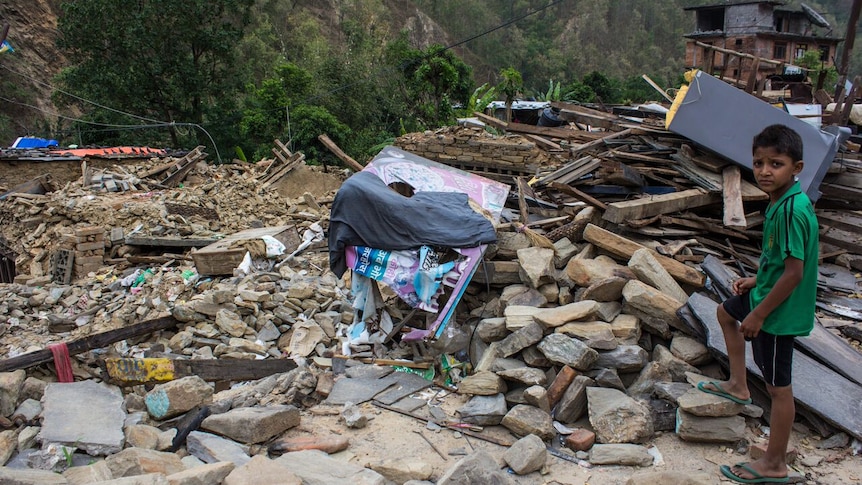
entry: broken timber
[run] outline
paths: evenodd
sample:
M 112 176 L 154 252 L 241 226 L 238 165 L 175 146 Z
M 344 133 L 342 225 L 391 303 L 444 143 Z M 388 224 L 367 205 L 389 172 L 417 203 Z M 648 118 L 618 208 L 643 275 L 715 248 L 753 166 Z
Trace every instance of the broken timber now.
M 260 379 L 274 374 L 287 372 L 296 368 L 296 363 L 289 359 L 269 359 L 257 360 L 237 359 L 215 360 L 152 358 L 108 358 L 100 363 L 112 382 L 118 385 L 125 386 L 154 383 L 162 383 L 188 376 L 195 375 L 207 381 L 239 381 Z
M 207 154 L 203 152 L 204 146 L 198 146 L 183 157 L 171 165 L 167 171 L 167 177 L 160 181 L 159 185 L 166 187 L 175 187 L 179 185 L 186 176 L 197 163 L 205 158 Z
M 609 204 L 603 216 L 605 220 L 618 224 L 629 220 L 646 218 L 661 214 L 665 214 L 682 210 L 714 204 L 721 200 L 720 194 L 708 192 L 700 188 L 696 188 L 679 192 L 658 195 L 629 201 L 616 202 Z
M 342 161 L 355 171 L 360 171 L 364 169 L 362 165 L 344 152 L 325 134 L 322 134 L 317 137 L 319 141 Z
M 623 258 L 629 259 L 637 250 L 646 247 L 635 242 L 592 224 L 587 224 L 583 235 L 584 239 L 603 249 Z M 703 287 L 705 280 L 705 275 L 683 263 L 659 254 L 653 250 L 653 255 L 665 270 L 678 281 L 698 288 Z
M 276 139 L 274 141 L 276 147 L 271 149 L 276 159 L 258 179 L 262 184 L 262 188 L 268 188 L 280 180 L 295 167 L 304 161 L 304 154 L 300 153 L 292 153 L 280 140 Z
M 102 348 L 114 343 L 130 338 L 146 335 L 150 333 L 175 327 L 179 322 L 171 316 L 150 320 L 129 326 L 93 335 L 68 343 L 67 346 L 69 355 L 76 355 L 90 350 Z M 6 372 L 20 369 L 24 369 L 52 361 L 53 355 L 51 349 L 44 349 L 0 361 L 0 372 Z

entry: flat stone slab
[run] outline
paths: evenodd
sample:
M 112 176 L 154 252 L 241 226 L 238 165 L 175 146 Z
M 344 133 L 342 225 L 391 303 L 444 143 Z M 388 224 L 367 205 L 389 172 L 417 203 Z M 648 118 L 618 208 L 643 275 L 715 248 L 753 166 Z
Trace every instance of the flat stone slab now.
M 406 397 L 399 400 L 392 404 L 392 407 L 403 411 L 412 412 L 417 410 L 427 405 L 426 401 L 421 399 L 410 397 Z
M 324 402 L 327 404 L 342 405 L 348 402 L 358 404 L 369 401 L 375 396 L 390 387 L 396 384 L 395 379 L 384 378 L 380 379 L 372 378 L 342 378 L 335 381 L 334 385 L 330 394 Z
M 43 399 L 43 423 L 39 435 L 39 440 L 44 443 L 56 443 L 76 447 L 91 455 L 106 455 L 120 452 L 123 448 L 125 440 L 123 426 L 126 414 L 123 410 L 123 397 L 119 388 L 88 380 L 74 383 L 51 383 L 46 387 Z
M 337 483 L 348 483 L 356 485 L 385 485 L 390 482 L 377 472 L 357 465 L 333 458 L 324 452 L 316 450 L 305 450 L 285 454 L 275 460 L 278 464 L 286 466 L 291 472 L 302 479 L 302 483 L 306 485 L 327 485 Z
M 345 373 L 349 378 L 365 378 L 380 379 L 394 372 L 393 368 L 389 366 L 384 366 L 369 364 L 363 364 L 352 366 L 346 368 Z
M 421 390 L 430 387 L 433 383 L 416 374 L 397 371 L 382 379 L 393 381 L 393 386 L 374 396 L 374 399 L 384 404 L 390 405 L 403 398 Z

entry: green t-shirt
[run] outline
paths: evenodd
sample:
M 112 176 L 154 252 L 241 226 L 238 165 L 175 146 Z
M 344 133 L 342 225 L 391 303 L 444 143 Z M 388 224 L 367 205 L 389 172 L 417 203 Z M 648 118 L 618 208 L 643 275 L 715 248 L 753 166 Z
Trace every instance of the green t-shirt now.
M 806 336 L 812 331 L 814 322 L 818 271 L 819 241 L 818 222 L 810 199 L 801 190 L 800 183 L 796 182 L 777 202 L 767 207 L 764 224 L 763 245 L 759 268 L 756 278 L 756 285 L 750 292 L 750 302 L 752 310 L 763 300 L 776 283 L 784 271 L 784 259 L 791 256 L 803 261 L 803 273 L 801 281 L 785 301 L 766 317 L 762 330 L 775 335 Z

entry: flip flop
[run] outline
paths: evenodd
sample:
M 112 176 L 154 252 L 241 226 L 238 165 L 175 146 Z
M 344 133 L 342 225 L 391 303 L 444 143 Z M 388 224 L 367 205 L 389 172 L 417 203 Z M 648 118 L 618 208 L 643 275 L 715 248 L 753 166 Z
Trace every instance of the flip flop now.
M 697 389 L 703 392 L 726 398 L 736 403 L 744 405 L 751 404 L 752 400 L 751 398 L 743 399 L 736 397 L 727 392 L 723 389 L 718 381 L 702 381 L 697 384 Z M 714 389 L 705 388 L 706 385 L 712 385 Z
M 771 483 L 788 483 L 789 479 L 788 477 L 765 477 L 758 473 L 750 467 L 749 468 L 747 461 L 742 463 L 737 463 L 735 466 L 749 473 L 753 478 L 744 478 L 737 475 L 733 472 L 731 467 L 727 465 L 720 465 L 720 471 L 725 477 L 738 483 L 748 484 Z

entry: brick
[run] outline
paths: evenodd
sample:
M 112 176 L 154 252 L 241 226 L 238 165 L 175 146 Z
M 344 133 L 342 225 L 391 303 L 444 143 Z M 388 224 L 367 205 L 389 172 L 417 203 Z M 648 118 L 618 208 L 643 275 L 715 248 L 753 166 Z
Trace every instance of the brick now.
M 75 257 L 75 265 L 92 265 L 96 264 L 100 265 L 103 263 L 104 257 L 103 255 L 99 256 L 85 256 L 81 257 L 76 254 Z
M 87 227 L 75 228 L 75 236 L 84 236 L 100 234 L 104 235 L 105 228 L 98 226 L 85 226 Z
M 577 375 L 577 371 L 568 366 L 563 366 L 558 374 L 548 389 L 547 393 L 550 407 L 553 408 L 568 388 L 571 383 Z
M 100 250 L 104 250 L 105 246 L 104 241 L 96 241 L 94 242 L 80 243 L 76 245 L 76 251 L 87 251 Z
M 566 437 L 565 442 L 565 446 L 574 451 L 587 451 L 594 445 L 596 436 L 594 432 L 582 428 L 574 429 L 574 432 Z

